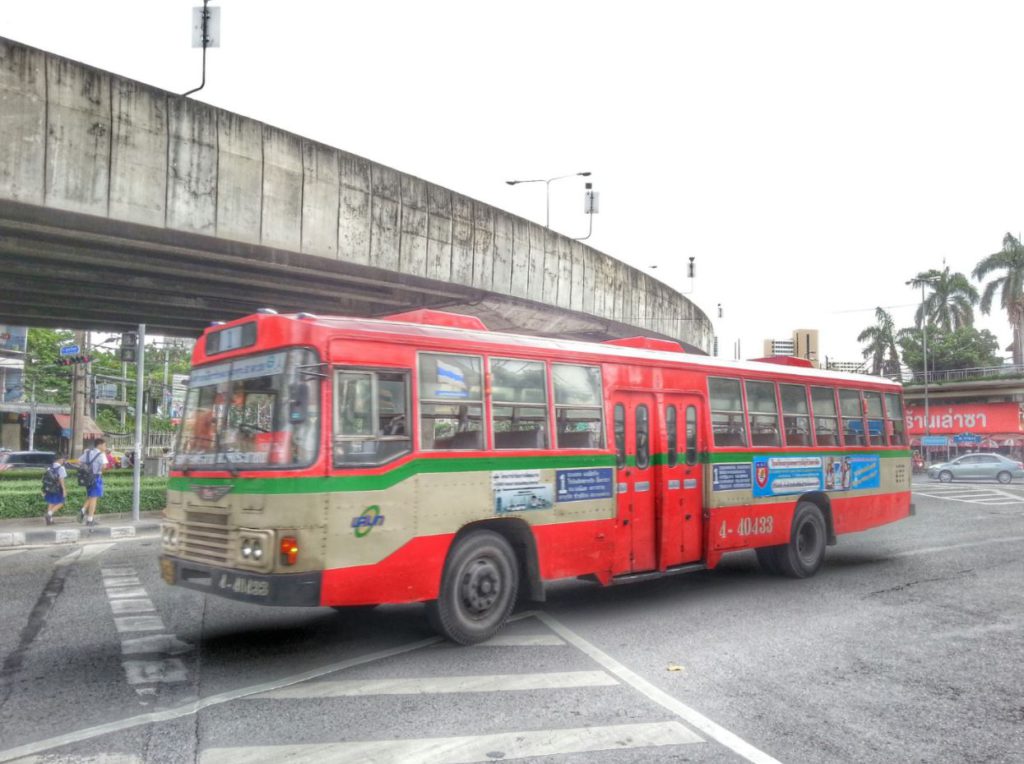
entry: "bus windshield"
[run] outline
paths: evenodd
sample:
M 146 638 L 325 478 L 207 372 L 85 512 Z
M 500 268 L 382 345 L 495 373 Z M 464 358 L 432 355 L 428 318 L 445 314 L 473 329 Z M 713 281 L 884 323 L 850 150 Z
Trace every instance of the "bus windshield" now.
M 190 378 L 184 415 L 174 460 L 174 467 L 249 469 L 268 467 L 302 467 L 310 464 L 316 459 L 319 429 L 320 368 L 313 350 L 291 349 L 245 357 L 193 369 Z

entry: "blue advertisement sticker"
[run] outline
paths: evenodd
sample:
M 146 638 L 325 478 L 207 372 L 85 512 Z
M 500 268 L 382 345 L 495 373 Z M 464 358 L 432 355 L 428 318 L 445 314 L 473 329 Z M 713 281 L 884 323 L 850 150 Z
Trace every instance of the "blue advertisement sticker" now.
M 556 502 L 567 502 L 609 498 L 613 497 L 613 470 L 608 468 L 556 470 Z
M 751 465 L 747 463 L 723 463 L 713 465 L 713 491 L 742 490 L 750 490 L 752 486 Z
M 874 488 L 880 487 L 880 464 L 878 455 L 850 456 L 835 455 L 825 457 L 817 456 L 781 457 L 755 457 L 752 464 L 754 477 L 753 497 L 778 496 L 816 490 L 840 491 Z

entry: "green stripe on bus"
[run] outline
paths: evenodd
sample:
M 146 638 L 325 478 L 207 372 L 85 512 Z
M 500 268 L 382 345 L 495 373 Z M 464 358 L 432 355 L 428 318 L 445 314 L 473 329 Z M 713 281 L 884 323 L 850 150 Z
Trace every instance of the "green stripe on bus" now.
M 233 484 L 235 494 L 277 494 L 370 491 L 387 489 L 418 474 L 472 472 L 500 470 L 614 467 L 614 455 L 602 454 L 592 456 L 536 456 L 418 459 L 408 462 L 397 468 L 381 474 L 302 477 L 218 478 L 196 477 L 173 477 L 168 482 L 169 490 L 188 491 L 193 484 L 211 485 Z

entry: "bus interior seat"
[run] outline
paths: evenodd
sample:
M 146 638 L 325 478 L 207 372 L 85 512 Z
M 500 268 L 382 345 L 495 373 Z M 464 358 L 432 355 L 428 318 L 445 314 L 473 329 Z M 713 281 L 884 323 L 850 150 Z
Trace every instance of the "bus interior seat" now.
M 594 448 L 593 432 L 588 431 L 573 431 L 569 432 L 558 432 L 558 448 Z
M 480 430 L 470 430 L 458 432 L 451 436 L 446 438 L 441 438 L 434 441 L 433 448 L 437 450 L 452 450 L 483 449 L 483 432 Z
M 494 445 L 496 449 L 512 449 L 545 448 L 546 446 L 543 429 L 523 430 L 494 433 Z

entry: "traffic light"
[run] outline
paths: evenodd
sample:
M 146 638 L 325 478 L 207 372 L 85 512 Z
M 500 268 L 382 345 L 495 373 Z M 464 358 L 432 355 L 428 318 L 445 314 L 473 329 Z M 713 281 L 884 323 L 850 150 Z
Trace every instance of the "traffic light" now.
M 122 362 L 129 363 L 137 362 L 138 334 L 134 332 L 124 332 L 121 336 L 120 358 Z
M 91 356 L 85 355 L 77 355 L 73 356 L 63 356 L 57 359 L 56 364 L 60 366 L 69 366 L 79 364 L 86 364 L 90 363 L 92 359 Z

